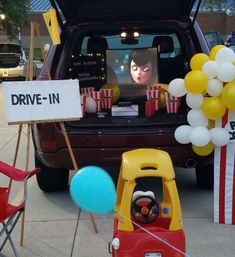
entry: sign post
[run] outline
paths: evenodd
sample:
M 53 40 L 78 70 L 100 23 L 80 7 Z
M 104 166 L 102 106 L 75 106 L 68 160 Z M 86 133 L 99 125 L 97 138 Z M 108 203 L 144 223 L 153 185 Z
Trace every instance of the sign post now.
M 216 122 L 216 127 L 220 127 L 225 128 L 229 131 L 230 138 L 228 144 L 224 146 L 215 148 L 214 157 L 214 222 L 222 224 L 231 224 L 235 225 L 235 112 L 228 110 L 228 112 L 224 115 L 222 119 Z

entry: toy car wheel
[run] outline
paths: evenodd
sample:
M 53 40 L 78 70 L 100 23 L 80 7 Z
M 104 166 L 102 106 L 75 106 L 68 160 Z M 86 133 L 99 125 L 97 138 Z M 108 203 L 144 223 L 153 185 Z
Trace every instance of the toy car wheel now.
M 214 168 L 213 164 L 209 164 L 205 166 L 197 166 L 196 169 L 196 175 L 197 183 L 200 188 L 209 189 L 213 189 L 214 179 Z
M 149 196 L 139 196 L 133 201 L 132 206 L 132 215 L 134 219 L 138 222 L 145 224 L 148 224 L 153 222 L 158 218 L 159 214 L 159 205 L 154 198 L 153 198 Z
M 41 190 L 46 192 L 61 191 L 62 191 L 68 188 L 69 171 L 68 169 L 56 168 L 51 168 L 46 166 L 40 161 L 36 155 L 35 156 L 35 167 L 39 167 L 41 170 L 40 175 L 39 173 L 35 176 L 37 176 L 37 181 L 38 185 Z

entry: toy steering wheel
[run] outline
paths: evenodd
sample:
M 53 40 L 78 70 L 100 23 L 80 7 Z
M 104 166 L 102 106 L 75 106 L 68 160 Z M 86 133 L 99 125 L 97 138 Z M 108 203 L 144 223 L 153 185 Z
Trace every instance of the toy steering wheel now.
M 160 211 L 159 205 L 153 197 L 144 195 L 146 196 L 140 196 L 135 199 L 132 204 L 132 215 L 135 220 L 143 224 L 148 224 L 153 222 L 158 218 Z

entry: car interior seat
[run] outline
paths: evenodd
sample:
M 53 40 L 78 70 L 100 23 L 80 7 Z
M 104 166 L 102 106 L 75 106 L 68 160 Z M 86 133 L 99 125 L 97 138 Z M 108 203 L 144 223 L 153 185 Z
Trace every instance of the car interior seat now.
M 87 46 L 87 53 L 100 53 L 104 54 L 105 52 L 108 48 L 108 44 L 106 38 L 95 36 L 96 37 L 91 37 L 88 39 Z
M 176 78 L 183 78 L 185 74 L 184 73 L 184 63 L 182 55 L 174 55 L 175 50 L 174 47 L 174 42 L 171 36 L 163 35 L 154 37 L 152 44 L 152 47 L 156 47 L 158 52 L 158 60 L 159 78 L 159 82 L 169 84 L 171 80 L 175 79 Z
M 107 38 L 96 36 L 95 37 L 91 37 L 88 39 L 87 46 L 87 53 L 91 53 L 95 54 L 98 53 L 103 54 L 105 60 L 106 62 L 106 50 L 108 50 L 108 43 L 106 39 Z M 115 73 L 111 67 L 107 65 L 106 66 L 106 82 L 113 83 L 117 83 L 117 78 Z

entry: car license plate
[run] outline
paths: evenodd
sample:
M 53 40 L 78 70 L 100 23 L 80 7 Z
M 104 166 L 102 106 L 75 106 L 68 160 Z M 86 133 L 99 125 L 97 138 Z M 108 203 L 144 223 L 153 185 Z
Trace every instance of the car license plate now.
M 143 257 L 162 257 L 162 254 L 158 252 L 153 252 L 151 253 L 145 253 L 145 256 Z

